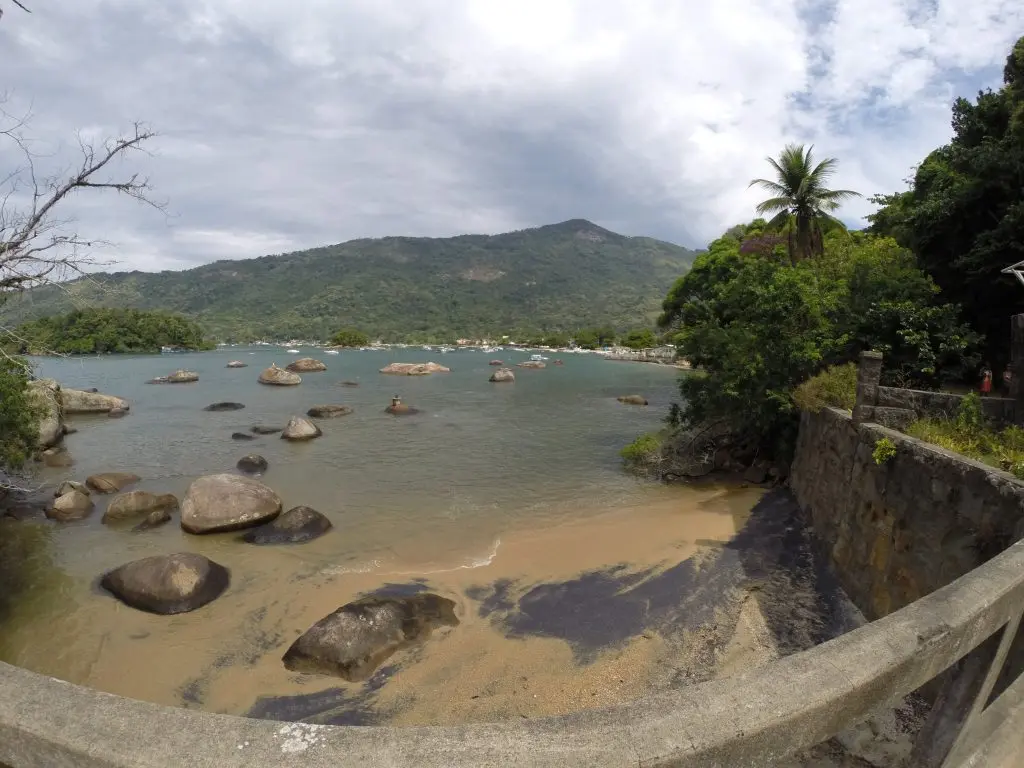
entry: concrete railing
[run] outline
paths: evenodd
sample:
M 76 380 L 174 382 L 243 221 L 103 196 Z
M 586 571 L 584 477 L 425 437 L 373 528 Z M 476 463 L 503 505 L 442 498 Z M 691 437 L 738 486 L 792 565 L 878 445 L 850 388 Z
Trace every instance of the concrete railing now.
M 0 663 L 0 762 L 15 768 L 141 768 L 171 766 L 231 768 L 237 766 L 377 766 L 391 768 L 479 768 L 510 765 L 579 768 L 642 766 L 721 766 L 761 768 L 837 734 L 930 681 L 1005 627 L 995 658 L 944 768 L 1018 766 L 1024 739 L 1024 679 L 1019 680 L 985 709 L 1024 609 L 1024 542 L 1020 542 L 943 588 L 887 616 L 816 647 L 733 677 L 659 693 L 626 705 L 549 718 L 447 727 L 332 727 L 258 720 L 164 707 L 91 690 Z

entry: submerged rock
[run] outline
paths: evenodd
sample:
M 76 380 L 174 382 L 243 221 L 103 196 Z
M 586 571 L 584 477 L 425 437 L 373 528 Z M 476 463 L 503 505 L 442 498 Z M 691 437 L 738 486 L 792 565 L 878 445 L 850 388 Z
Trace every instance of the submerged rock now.
M 149 383 L 162 384 L 187 383 L 197 382 L 199 379 L 199 373 L 180 369 L 167 376 L 153 378 Z
M 354 410 L 351 407 L 343 405 L 318 405 L 310 408 L 307 412 L 307 416 L 314 418 L 333 418 L 348 415 Z
M 292 441 L 302 441 L 314 439 L 322 435 L 322 430 L 316 425 L 304 418 L 292 416 L 281 435 L 281 438 Z
M 532 369 L 541 369 L 546 368 L 546 363 L 539 361 L 523 361 L 525 362 L 518 363 L 517 367 L 521 368 Z
M 262 371 L 258 379 L 259 383 L 268 385 L 287 386 L 297 385 L 301 383 L 301 377 L 297 374 L 278 367 L 276 364 L 272 364 L 270 367 Z
M 104 575 L 100 581 L 101 586 L 130 607 L 157 614 L 176 614 L 195 610 L 219 597 L 230 584 L 230 575 L 226 568 L 200 555 L 191 552 L 149 557 L 128 563 Z
M 434 362 L 420 363 L 400 363 L 396 362 L 388 365 L 381 369 L 379 373 L 397 375 L 407 375 L 411 376 L 420 375 L 429 375 L 433 373 L 445 373 L 450 372 L 450 368 L 442 366 Z
M 137 490 L 119 494 L 112 499 L 102 517 L 102 522 L 106 524 L 125 520 L 146 515 L 159 510 L 164 510 L 168 513 L 179 507 L 178 500 L 173 494 L 155 494 L 145 491 Z
M 72 466 L 74 462 L 71 456 L 65 447 L 61 445 L 47 449 L 41 452 L 39 457 L 45 466 L 53 468 L 64 468 Z
M 630 395 L 620 396 L 616 398 L 620 403 L 627 404 L 644 406 L 648 405 L 648 400 L 640 395 L 634 394 Z
M 78 414 L 109 413 L 116 410 L 129 411 L 130 407 L 127 401 L 121 398 L 93 391 L 62 388 L 61 393 L 61 399 L 65 414 Z
M 489 363 L 490 366 L 503 366 L 504 362 L 501 360 L 494 359 L 496 360 L 491 360 Z
M 332 527 L 332 523 L 321 513 L 307 506 L 297 506 L 283 513 L 271 522 L 249 530 L 242 536 L 243 540 L 249 543 L 262 545 L 306 542 L 317 538 L 328 532 Z
M 404 597 L 381 597 L 373 595 L 348 603 L 316 623 L 295 641 L 284 655 L 283 661 L 286 668 L 293 671 L 335 675 L 350 681 L 365 680 L 384 661 L 394 653 L 413 644 L 425 642 L 435 628 L 458 625 L 454 601 L 429 593 Z
M 512 369 L 503 367 L 498 369 L 490 376 L 489 381 L 497 383 L 508 382 L 515 382 L 515 376 Z
M 250 428 L 251 432 L 258 435 L 264 435 L 275 434 L 281 432 L 283 428 L 270 427 L 257 425 Z
M 240 458 L 236 465 L 239 470 L 251 474 L 260 474 L 265 473 L 268 468 L 268 462 L 263 456 L 255 454 L 251 454 Z
M 215 412 L 234 411 L 244 409 L 245 405 L 240 403 L 227 401 L 223 402 L 214 403 L 204 407 L 203 411 Z
M 232 432 L 231 439 L 238 441 L 250 441 L 256 439 L 254 434 L 239 432 Z
M 95 505 L 90 495 L 78 490 L 71 490 L 56 498 L 51 506 L 46 512 L 46 517 L 62 522 L 67 522 L 83 519 L 92 513 Z
M 150 512 L 142 522 L 135 526 L 132 530 L 135 532 L 142 532 L 157 527 L 170 521 L 171 517 L 171 510 L 168 508 L 158 508 Z
M 260 524 L 271 520 L 280 513 L 282 506 L 281 499 L 272 489 L 253 479 L 232 474 L 223 473 L 198 478 L 191 484 L 181 506 L 181 526 L 187 533 L 200 534 L 235 530 Z
M 111 472 L 92 475 L 86 479 L 86 485 L 91 489 L 99 493 L 114 493 L 122 490 L 129 485 L 139 481 L 141 478 L 135 474 L 120 472 Z
M 309 357 L 297 359 L 286 366 L 286 370 L 297 373 L 318 372 L 327 370 L 327 366 L 321 361 Z
M 115 408 L 110 410 L 107 414 L 108 418 L 121 418 L 128 415 L 129 411 L 125 408 Z
M 353 381 L 343 381 L 342 383 L 341 381 L 341 386 L 346 387 L 358 387 L 360 383 Z
M 385 412 L 395 416 L 412 415 L 419 413 L 419 409 L 416 408 L 403 403 L 394 404 L 394 403 L 384 408 Z

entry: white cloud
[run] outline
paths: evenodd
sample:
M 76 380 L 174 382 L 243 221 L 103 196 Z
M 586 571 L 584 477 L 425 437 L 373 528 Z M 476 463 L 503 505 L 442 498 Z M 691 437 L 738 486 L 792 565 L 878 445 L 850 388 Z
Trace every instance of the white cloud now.
M 51 159 L 56 169 L 72 155 L 75 131 L 85 126 L 125 126 L 135 119 L 149 120 L 161 133 L 153 157 L 137 161 L 169 203 L 170 218 L 113 198 L 75 204 L 83 230 L 122 243 L 117 255 L 127 268 L 159 269 L 387 234 L 445 235 L 475 231 L 499 231 L 583 216 L 628 234 L 646 234 L 698 246 L 751 214 L 758 195 L 746 182 L 767 171 L 762 159 L 789 141 L 804 141 L 841 160 L 836 184 L 870 193 L 899 189 L 910 167 L 949 136 L 949 102 L 953 95 L 995 85 L 1009 46 L 1024 29 L 1024 4 L 1012 0 L 722 0 L 708 4 L 666 0 L 520 0 L 514 3 L 483 0 L 313 0 L 284 4 L 267 0 L 79 0 L 73 5 L 37 4 L 32 15 L 7 14 L 0 25 L 11 107 L 34 103 L 33 134 L 61 152 Z M 851 221 L 871 209 L 863 200 L 843 212 Z M 11 158 L 0 146 L 0 164 Z

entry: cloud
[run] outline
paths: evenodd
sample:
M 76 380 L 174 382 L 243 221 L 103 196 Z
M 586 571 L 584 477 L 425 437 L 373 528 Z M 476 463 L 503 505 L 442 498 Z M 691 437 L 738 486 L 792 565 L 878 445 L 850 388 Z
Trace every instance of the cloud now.
M 664 0 L 519 0 L 513 3 L 472 0 L 311 0 L 286 4 L 267 0 L 78 0 L 73 4 L 35 3 L 32 15 L 7 13 L 0 24 L 9 112 L 32 109 L 31 133 L 54 171 L 74 160 L 76 130 L 103 137 L 144 119 L 160 132 L 151 157 L 138 157 L 120 170 L 149 173 L 169 215 L 110 196 L 81 196 L 69 207 L 84 234 L 118 242 L 110 255 L 128 269 L 180 268 L 221 258 L 245 258 L 361 237 L 498 232 L 583 216 L 617 231 L 701 246 L 734 222 L 750 218 L 758 194 L 746 182 L 767 171 L 763 159 L 789 141 L 814 143 L 819 154 L 839 157 L 837 184 L 871 194 L 899 189 L 913 164 L 948 137 L 950 100 L 999 83 L 1003 59 L 1024 26 L 1024 6 L 1015 0 L 724 0 L 701 4 Z M 852 224 L 872 208 L 861 200 L 842 211 Z M 3 168 L 14 162 L 9 147 L 0 146 Z

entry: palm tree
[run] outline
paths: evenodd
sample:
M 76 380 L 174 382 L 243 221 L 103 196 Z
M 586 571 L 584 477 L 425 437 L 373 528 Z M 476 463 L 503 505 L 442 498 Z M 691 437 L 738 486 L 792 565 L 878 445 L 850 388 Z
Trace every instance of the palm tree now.
M 839 208 L 842 201 L 861 195 L 851 190 L 830 190 L 824 186 L 835 171 L 837 163 L 836 158 L 827 158 L 814 166 L 812 154 L 813 146 L 788 144 L 777 158 L 766 158 L 776 172 L 776 180 L 754 179 L 748 186 L 757 185 L 774 195 L 758 205 L 757 212 L 762 215 L 776 214 L 769 222 L 769 228 L 787 231 L 790 256 L 794 261 L 809 258 L 823 251 L 823 231 L 842 224 L 830 214 Z

